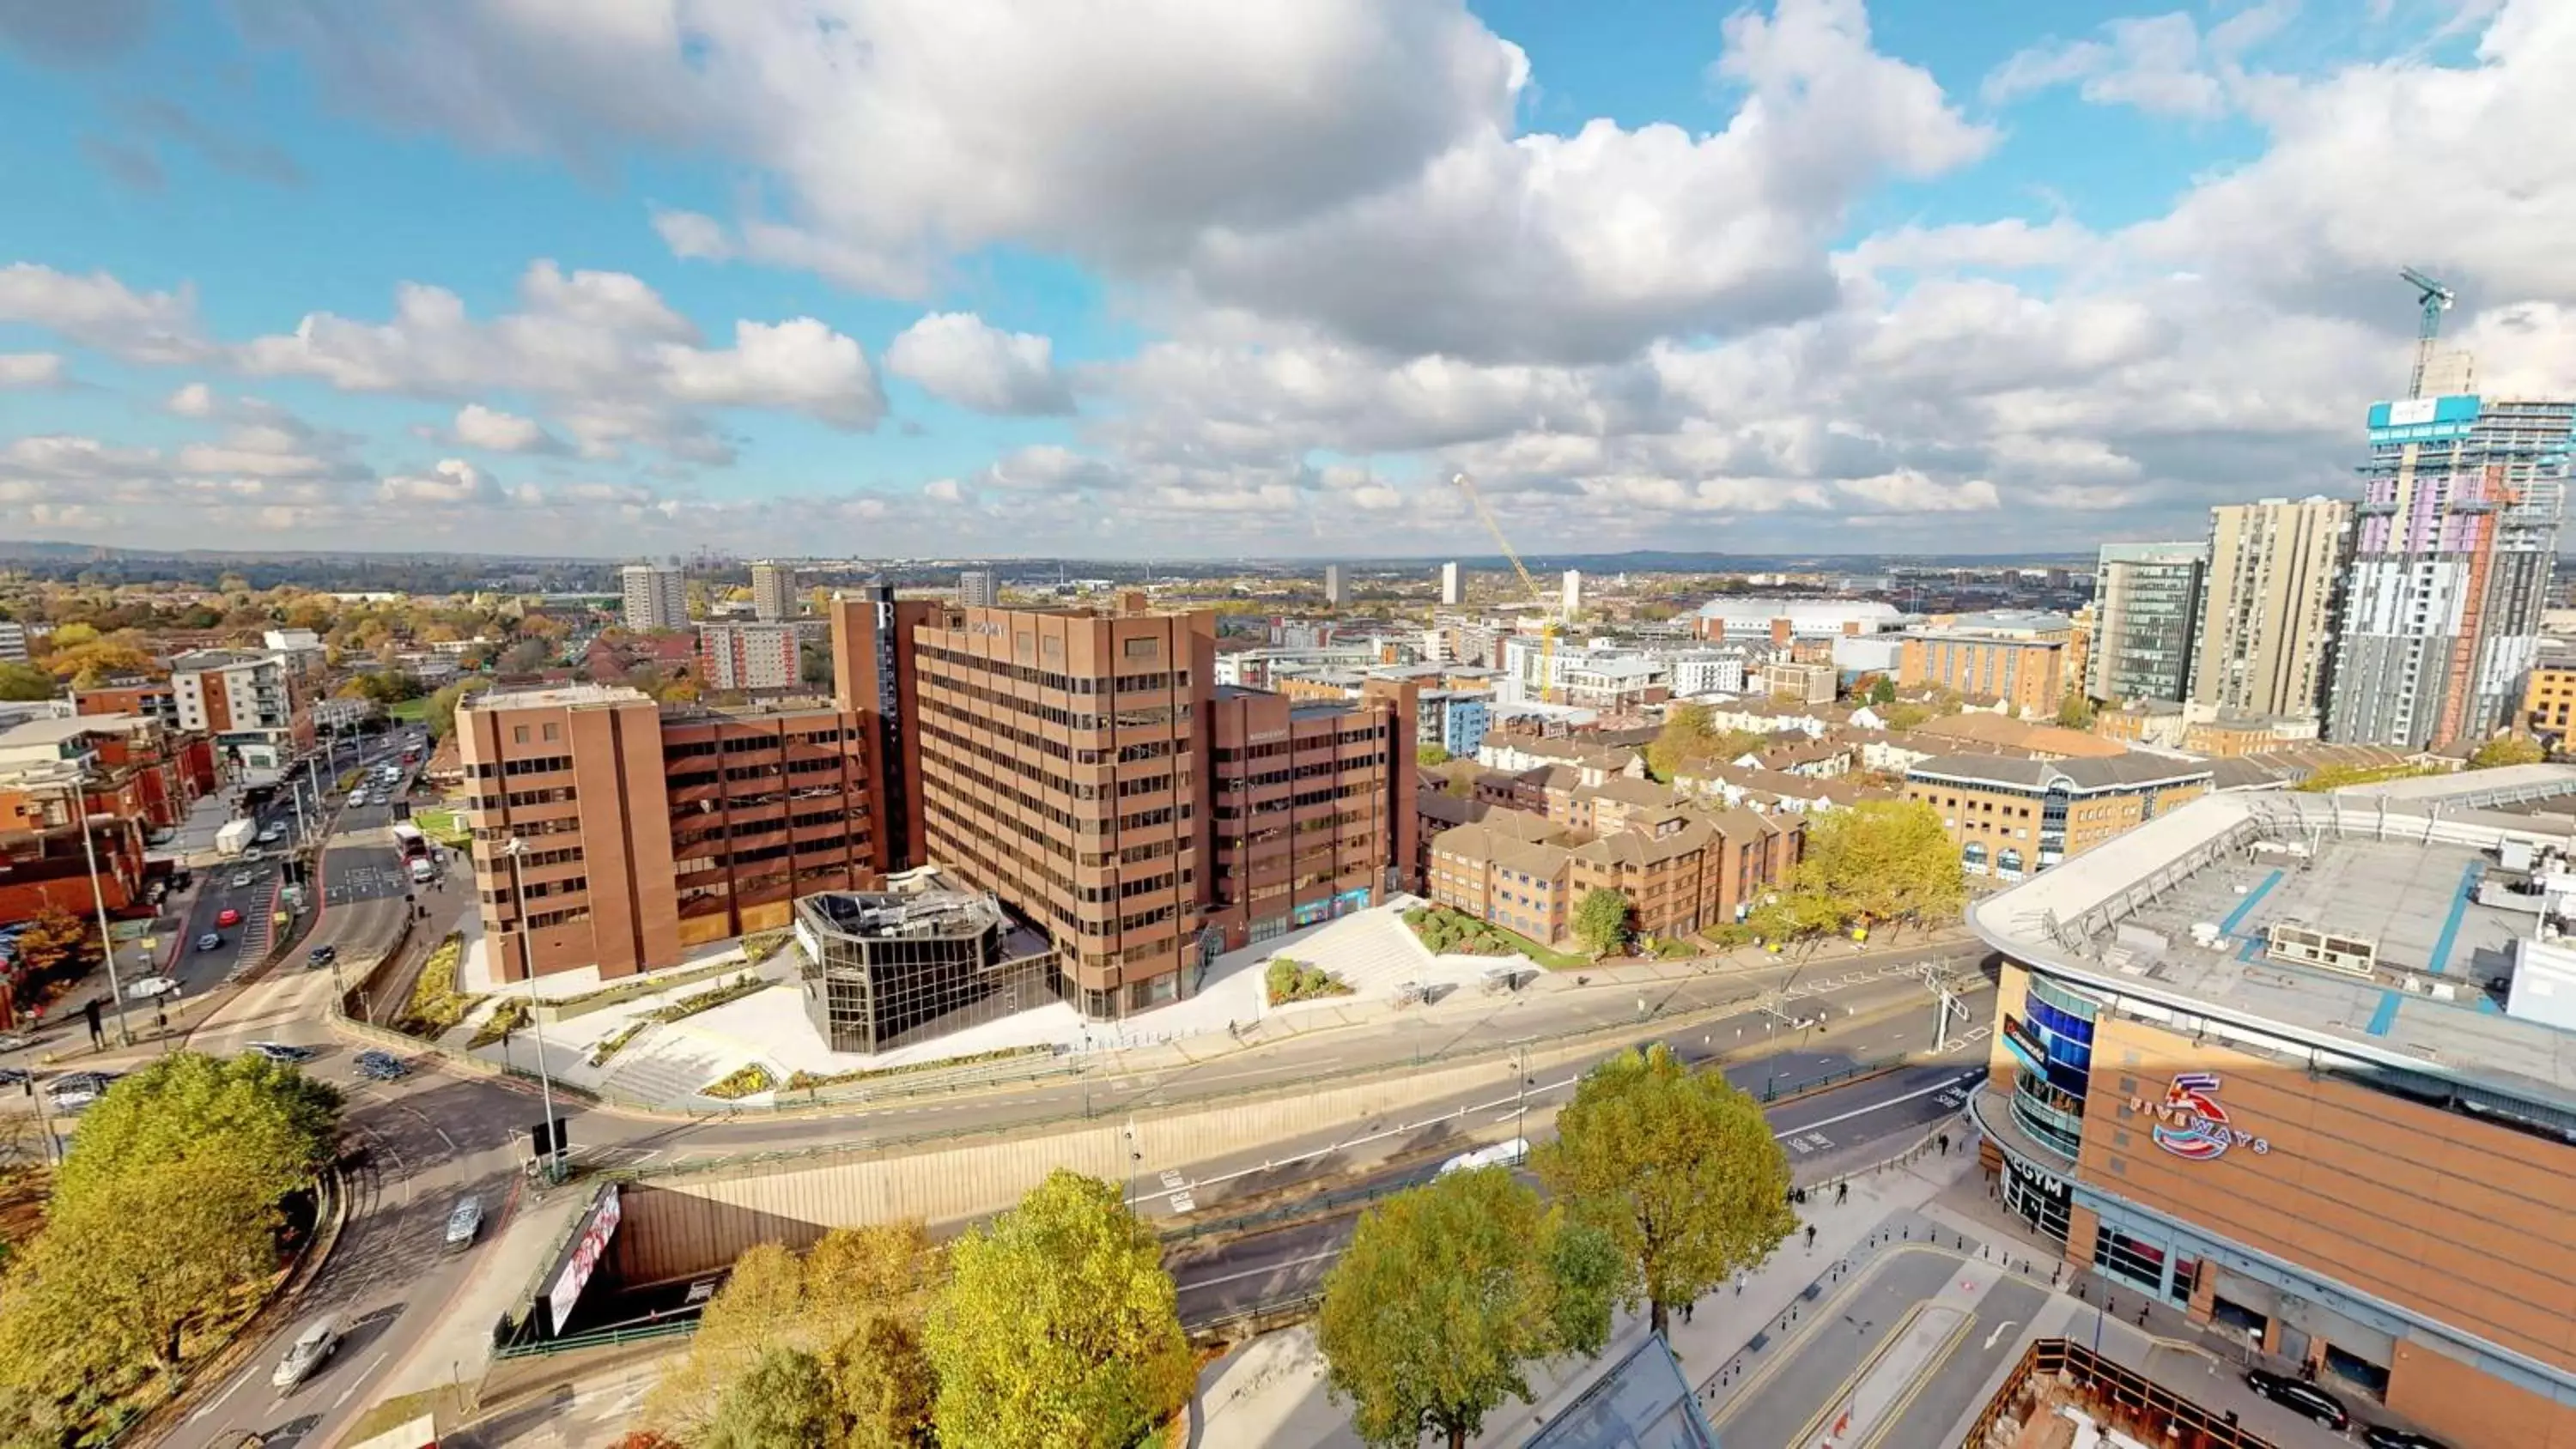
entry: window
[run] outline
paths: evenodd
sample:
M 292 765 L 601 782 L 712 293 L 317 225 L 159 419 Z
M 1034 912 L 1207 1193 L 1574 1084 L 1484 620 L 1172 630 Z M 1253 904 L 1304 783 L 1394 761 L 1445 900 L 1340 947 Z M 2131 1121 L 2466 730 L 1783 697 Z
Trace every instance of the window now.
M 560 727 L 558 723 L 548 722 L 542 726 L 542 738 L 546 741 L 552 742 L 560 739 Z
M 1153 637 L 1128 638 L 1123 643 L 1123 656 L 1130 660 L 1152 659 L 1158 656 L 1159 641 Z
M 529 743 L 530 733 L 528 726 L 524 725 L 513 726 L 513 742 L 522 744 Z

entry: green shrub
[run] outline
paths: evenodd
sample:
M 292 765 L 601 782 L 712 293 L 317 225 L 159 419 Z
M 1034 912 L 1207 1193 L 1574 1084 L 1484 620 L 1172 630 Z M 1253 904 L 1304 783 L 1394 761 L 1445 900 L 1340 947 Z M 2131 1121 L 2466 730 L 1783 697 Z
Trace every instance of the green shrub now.
M 478 1048 L 503 1040 L 506 1036 L 527 1026 L 531 1018 L 530 1008 L 524 998 L 513 996 L 502 1001 L 477 1027 L 469 1040 L 469 1049 Z
M 765 989 L 768 983 L 757 976 L 746 973 L 718 987 L 684 996 L 647 1014 L 648 1020 L 671 1022 L 718 1007 Z
M 588 1058 L 588 1064 L 593 1067 L 602 1066 L 650 1024 L 648 1020 L 639 1019 L 627 1023 L 595 1046 Z
M 886 1067 L 827 1074 L 813 1074 L 801 1070 L 793 1073 L 786 1084 L 788 1090 L 805 1091 L 920 1072 L 961 1067 L 987 1062 L 1032 1055 L 1053 1055 L 1055 1048 L 1047 1044 L 996 1049 L 950 1058 L 926 1060 Z
M 736 1100 L 774 1090 L 777 1083 L 766 1067 L 753 1062 L 742 1067 L 701 1089 L 702 1095 L 723 1100 Z
M 786 928 L 745 934 L 740 941 L 746 964 L 757 966 L 776 954 L 791 938 L 791 933 Z
M 393 1023 L 395 1029 L 411 1035 L 434 1039 L 464 1019 L 482 999 L 459 991 L 455 980 L 462 949 L 462 934 L 451 933 L 432 951 L 416 979 L 408 1001 Z
M 1352 989 L 1317 966 L 1284 958 L 1273 958 L 1267 967 L 1265 981 L 1269 1003 L 1274 1006 L 1300 1001 L 1352 994 Z

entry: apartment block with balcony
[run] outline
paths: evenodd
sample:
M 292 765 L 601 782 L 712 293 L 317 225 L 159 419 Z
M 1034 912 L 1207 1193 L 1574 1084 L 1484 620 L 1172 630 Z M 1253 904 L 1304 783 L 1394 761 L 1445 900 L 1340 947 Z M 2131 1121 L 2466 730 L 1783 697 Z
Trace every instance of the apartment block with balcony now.
M 1240 689 L 1217 689 L 1209 707 L 1210 866 L 1205 923 L 1230 951 L 1378 903 L 1410 878 L 1417 857 L 1415 795 L 1417 684 L 1369 681 L 1369 695 L 1359 704 L 1300 703 L 1281 695 Z
M 179 727 L 211 734 L 219 757 L 254 776 L 283 769 L 296 755 L 312 746 L 314 737 L 311 709 L 318 681 L 293 654 L 208 650 L 183 653 L 171 660 L 170 682 Z
M 697 656 L 700 680 L 708 690 L 775 694 L 799 689 L 802 681 L 798 626 L 790 622 L 712 622 L 699 625 Z
M 1142 596 L 1130 595 L 1111 613 L 929 607 L 910 628 L 906 777 L 918 830 L 919 864 L 936 863 L 971 889 L 987 891 L 1058 945 L 1069 999 L 1088 1018 L 1115 1018 L 1180 999 L 1207 958 L 1200 873 L 1210 823 L 1203 808 L 1202 725 L 1213 689 L 1214 615 L 1145 612 Z

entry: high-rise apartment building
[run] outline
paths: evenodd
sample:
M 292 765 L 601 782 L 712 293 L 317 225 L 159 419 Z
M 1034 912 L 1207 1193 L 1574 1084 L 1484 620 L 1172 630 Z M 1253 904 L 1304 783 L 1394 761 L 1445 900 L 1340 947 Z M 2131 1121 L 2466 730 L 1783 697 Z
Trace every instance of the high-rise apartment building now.
M 315 740 L 312 712 L 316 679 L 300 659 L 287 654 L 210 650 L 180 654 L 171 660 L 170 684 L 177 727 L 211 734 L 219 761 L 253 771 L 279 770 Z
M 1571 619 L 1582 611 L 1583 587 L 1582 573 L 1578 570 L 1565 570 L 1561 582 L 1561 616 Z
M 797 626 L 788 622 L 708 622 L 698 626 L 700 679 L 707 688 L 723 691 L 778 692 L 796 689 L 801 683 L 800 652 Z
M 13 621 L 0 621 L 0 662 L 28 663 L 30 656 L 26 632 L 23 624 Z
M 1441 590 L 1440 601 L 1443 606 L 1460 606 L 1465 602 L 1464 579 L 1462 565 L 1455 561 L 1442 564 L 1440 586 Z
M 2576 434 L 2576 401 L 2487 399 L 2471 394 L 2375 403 L 2369 415 L 2370 452 L 2348 570 L 2327 721 L 2329 739 L 2412 749 L 2481 736 L 2506 724 L 2520 696 L 2520 679 L 2538 654 L 2540 614 L 2554 559 Z
M 627 629 L 639 632 L 688 628 L 689 620 L 684 575 L 680 568 L 638 563 L 621 567 L 622 622 Z
M 2107 700 L 2183 700 L 2189 688 L 2207 552 L 2201 543 L 2106 544 L 2100 548 L 2096 577 L 2095 614 L 2084 689 L 2092 698 Z
M 764 623 L 794 619 L 801 613 L 797 570 L 791 565 L 765 560 L 751 564 L 751 586 L 755 617 Z
M 1372 905 L 1399 887 L 1399 864 L 1416 860 L 1418 820 L 1413 804 L 1420 683 L 1368 680 L 1361 702 L 1306 702 L 1242 688 L 1215 690 L 1209 708 L 1209 843 L 1204 930 L 1228 950 Z
M 964 570 L 959 574 L 958 601 L 962 607 L 994 607 L 999 603 L 997 576 L 989 570 Z
M 459 709 L 456 735 L 466 782 L 471 858 L 485 928 L 503 981 L 524 979 L 530 959 L 539 974 L 594 966 L 611 979 L 678 962 L 687 948 L 750 931 L 784 927 L 799 894 L 865 888 L 886 869 L 885 844 L 871 819 L 868 736 L 858 721 L 834 709 L 740 714 L 666 708 L 630 687 L 578 686 L 471 694 Z
M 2190 699 L 2235 714 L 2315 718 L 2323 707 L 2333 656 L 2336 607 L 2351 536 L 2352 504 L 2314 496 L 2296 501 L 2277 499 L 2214 508 Z
M 1342 565 L 1326 565 L 1324 572 L 1323 587 L 1325 602 L 1329 607 L 1346 607 L 1350 600 L 1349 581 Z

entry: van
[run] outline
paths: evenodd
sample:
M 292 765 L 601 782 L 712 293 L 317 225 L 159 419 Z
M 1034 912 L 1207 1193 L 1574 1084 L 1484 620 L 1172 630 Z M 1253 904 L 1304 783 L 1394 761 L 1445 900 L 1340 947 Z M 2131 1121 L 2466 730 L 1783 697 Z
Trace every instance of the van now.
M 436 867 L 433 861 L 425 857 L 411 859 L 409 863 L 409 874 L 412 881 L 419 884 L 429 884 L 436 876 Z

